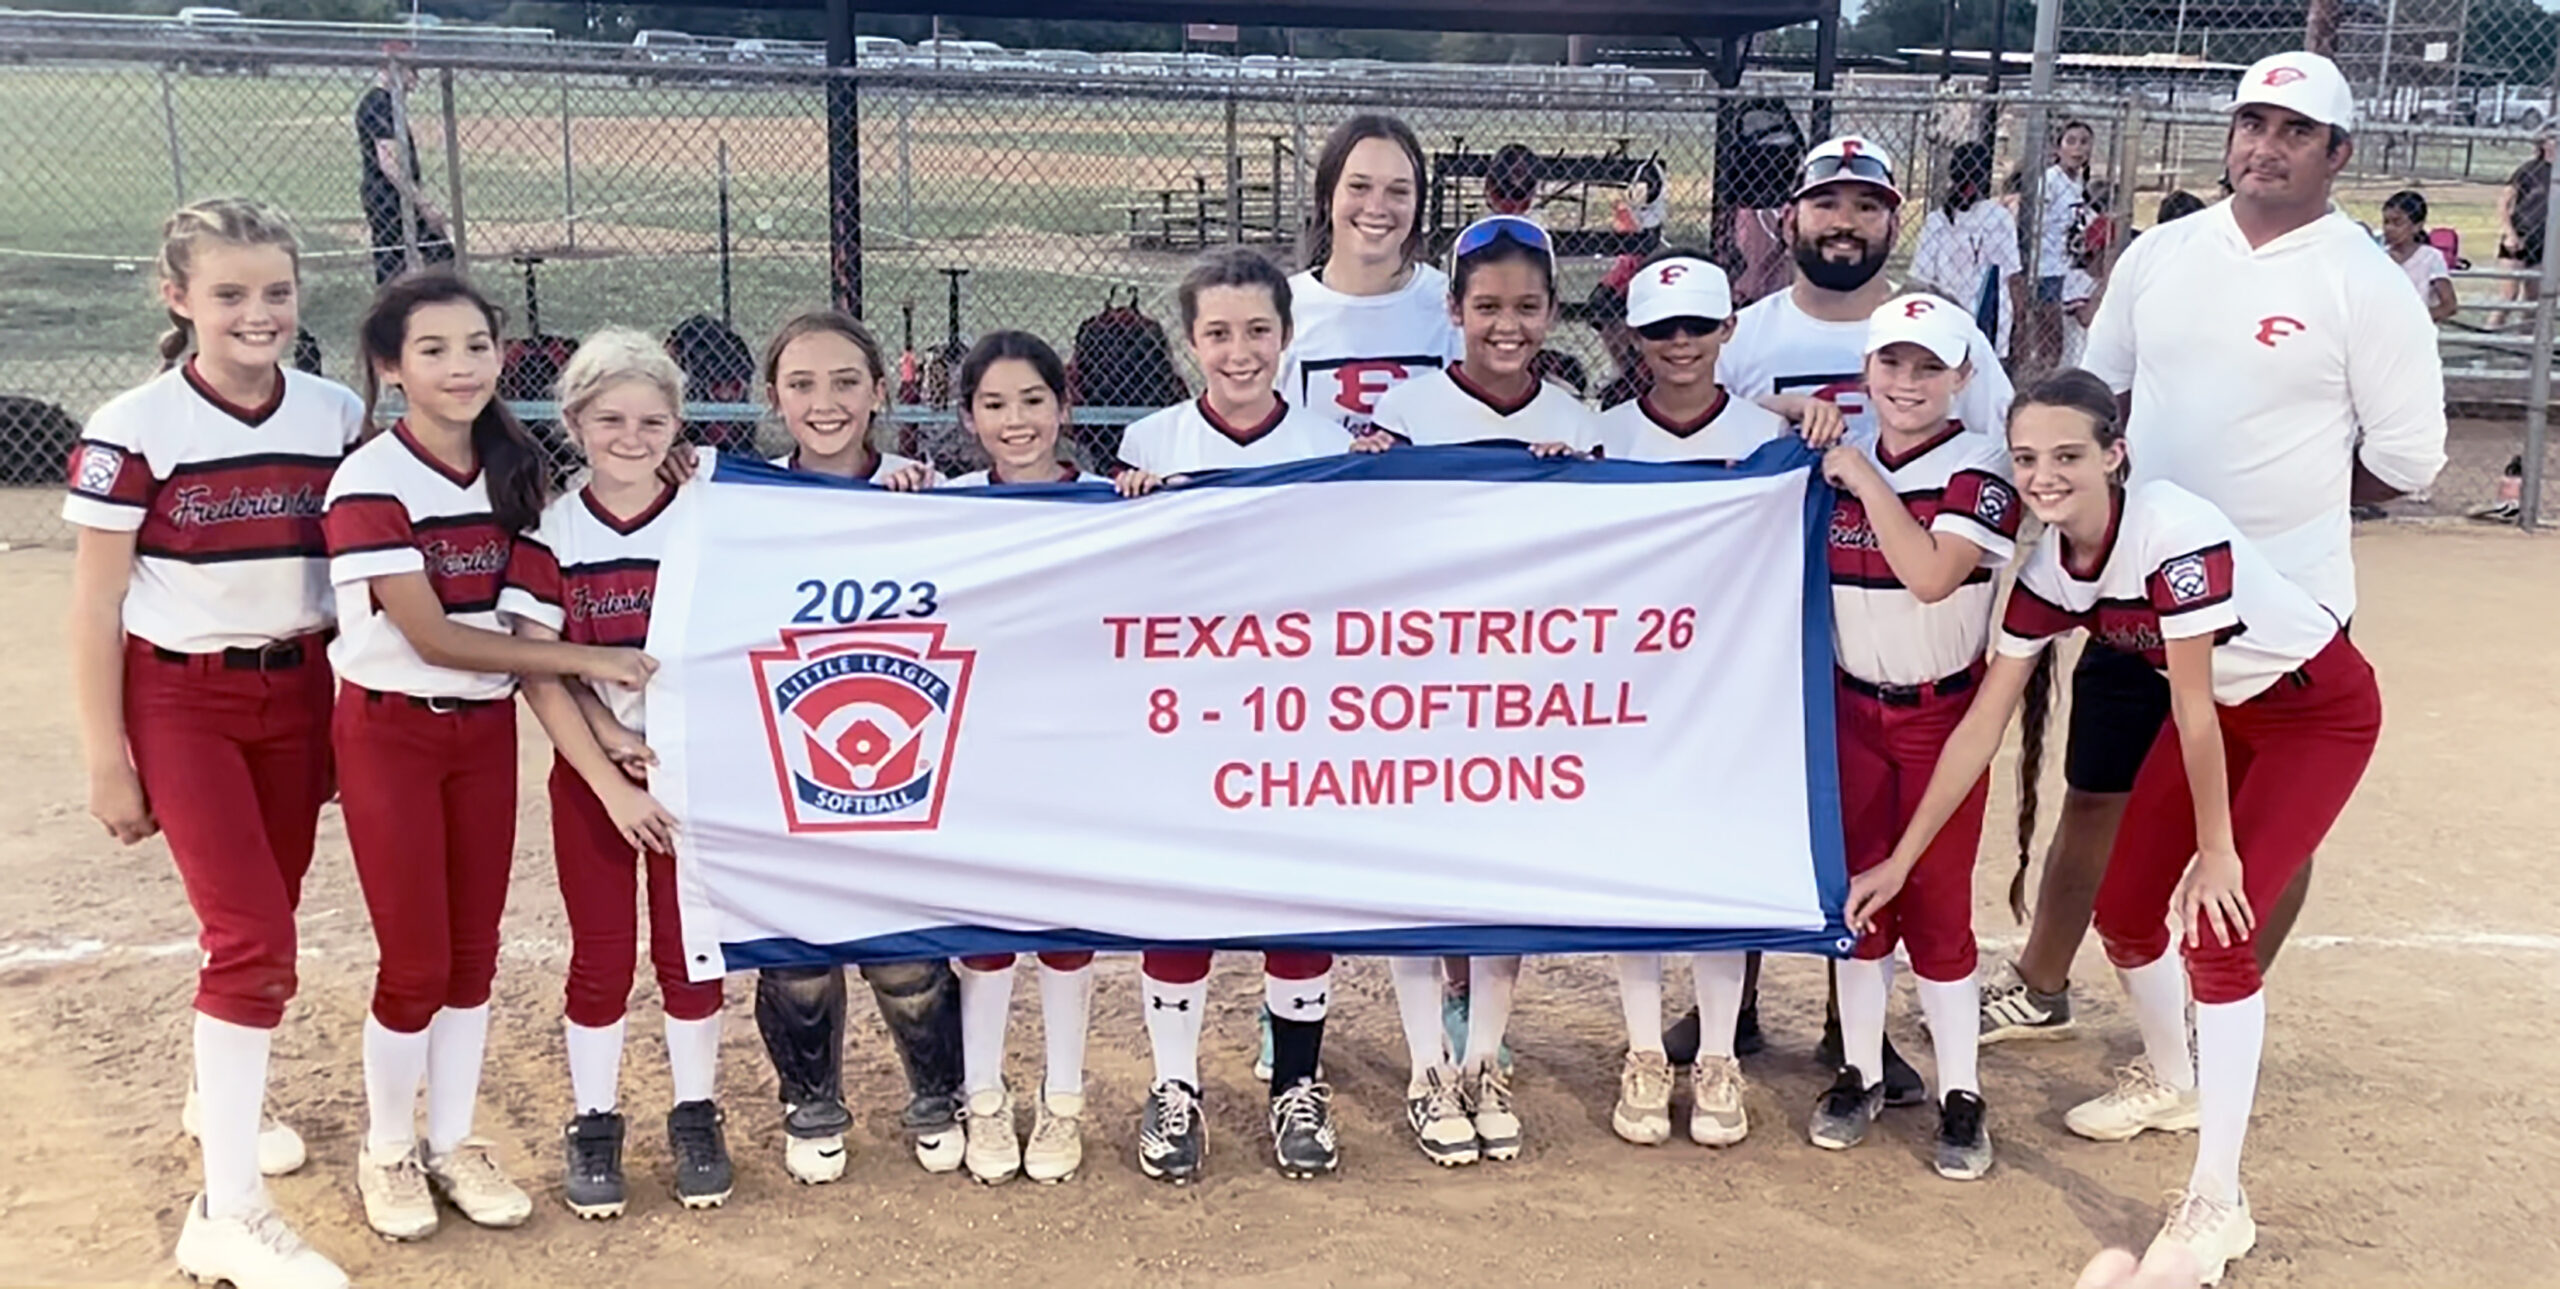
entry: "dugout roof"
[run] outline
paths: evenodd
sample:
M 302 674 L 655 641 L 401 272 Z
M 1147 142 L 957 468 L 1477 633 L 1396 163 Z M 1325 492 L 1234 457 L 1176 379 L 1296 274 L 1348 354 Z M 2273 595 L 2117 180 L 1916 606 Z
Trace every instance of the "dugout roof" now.
M 852 9 L 868 13 L 1145 22 L 1566 35 L 1724 38 L 1816 21 L 1826 8 L 1819 0 L 1540 0 L 1405 0 L 1391 5 L 1347 0 L 1081 0 L 939 0 L 916 6 L 854 2 Z M 764 0 L 739 7 L 825 9 L 827 0 Z

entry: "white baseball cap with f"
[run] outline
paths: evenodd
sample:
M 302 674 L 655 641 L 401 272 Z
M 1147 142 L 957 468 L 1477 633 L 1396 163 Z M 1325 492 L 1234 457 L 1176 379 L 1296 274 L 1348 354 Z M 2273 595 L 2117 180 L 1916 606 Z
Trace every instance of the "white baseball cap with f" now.
M 2355 125 L 2355 94 L 2345 76 L 2330 59 L 2307 51 L 2289 51 L 2268 56 L 2252 65 L 2245 73 L 2228 109 L 2235 112 L 2246 106 L 2265 105 L 2291 110 L 2317 123 L 2352 131 Z
M 1858 135 L 1846 135 L 1827 140 L 1813 149 L 1805 158 L 1793 196 L 1799 199 L 1820 188 L 1837 183 L 1863 183 L 1881 191 L 1890 202 L 1898 205 L 1903 197 L 1895 182 L 1892 158 L 1884 147 Z
M 1877 308 L 1869 320 L 1864 352 L 1870 355 L 1897 343 L 1918 344 L 1951 368 L 1962 365 L 1969 356 L 1974 329 L 1962 307 L 1933 294 L 1912 293 L 1893 298 Z
M 1735 313 L 1727 274 L 1716 264 L 1686 256 L 1674 256 L 1643 265 L 1628 284 L 1626 321 L 1630 327 L 1640 328 L 1678 318 L 1689 317 L 1720 323 Z

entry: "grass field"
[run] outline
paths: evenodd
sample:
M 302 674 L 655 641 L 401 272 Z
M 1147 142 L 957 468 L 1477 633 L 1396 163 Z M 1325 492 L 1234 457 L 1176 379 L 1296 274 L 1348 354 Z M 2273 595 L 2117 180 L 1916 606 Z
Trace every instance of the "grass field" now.
M 0 347 L 0 394 L 32 395 L 81 415 L 149 373 L 151 345 L 164 324 L 148 275 L 158 224 L 179 194 L 255 194 L 295 215 L 307 240 L 305 325 L 321 342 L 329 374 L 349 379 L 352 325 L 372 290 L 351 120 L 372 68 L 280 67 L 269 77 L 167 75 L 146 63 L 85 63 L 0 67 L 0 308 L 14 325 Z M 524 293 L 508 255 L 541 253 L 542 329 L 572 337 L 612 321 L 663 332 L 687 314 L 720 312 L 719 156 L 729 154 L 732 317 L 750 343 L 779 317 L 827 298 L 829 257 L 824 96 L 816 85 L 629 84 L 620 77 L 464 72 L 454 74 L 453 107 L 467 240 L 477 275 L 520 315 Z M 1122 97 L 975 93 L 907 85 L 866 89 L 860 97 L 866 317 L 894 349 L 906 341 L 903 306 L 913 305 L 915 347 L 927 353 L 947 335 L 945 268 L 967 268 L 960 334 L 1020 326 L 1067 348 L 1075 327 L 1114 287 L 1133 286 L 1159 319 L 1188 254 L 1131 249 L 1129 206 L 1190 208 L 1201 183 L 1223 211 L 1226 105 L 1139 87 Z M 1669 181 L 1668 240 L 1703 242 L 1711 188 L 1713 116 L 1697 112 L 1484 110 L 1453 100 L 1399 107 L 1433 152 L 1524 141 L 1544 154 L 1662 156 Z M 1317 143 L 1342 109 L 1240 102 L 1235 131 L 1253 222 L 1293 224 L 1300 206 L 1298 145 Z M 2415 151 L 2394 144 L 2397 164 L 2423 169 L 2436 211 L 2484 261 L 2491 248 L 2496 184 L 2516 158 L 2437 142 Z M 1923 112 L 1843 104 L 1836 125 L 1865 131 L 1906 159 L 1903 181 L 1914 192 L 1933 188 Z M 408 103 L 429 190 L 451 207 L 441 80 L 431 73 Z M 2176 182 L 2207 192 L 2220 164 L 2212 132 L 2182 125 L 2166 132 Z M 2407 174 L 2358 175 L 2340 194 L 2349 212 L 2369 220 Z M 1612 192 L 1546 207 L 1550 223 L 1609 222 Z M 1564 325 L 1551 341 L 1605 377 L 1609 367 L 1588 327 Z M 2130 141 L 2137 167 L 2161 183 L 2162 129 L 2148 126 Z M 0 505 L 0 541 L 59 538 L 50 518 L 20 524 Z M 1597 260 L 1566 264 L 1563 296 L 1578 301 L 1607 265 Z M 2102 172 L 2111 173 L 2120 123 L 2099 113 Z M 55 469 L 50 456 L 20 462 L 10 476 L 28 481 Z M 1918 218 L 1904 220 L 1904 254 L 1917 236 Z M 2132 201 L 2145 222 L 2157 192 Z

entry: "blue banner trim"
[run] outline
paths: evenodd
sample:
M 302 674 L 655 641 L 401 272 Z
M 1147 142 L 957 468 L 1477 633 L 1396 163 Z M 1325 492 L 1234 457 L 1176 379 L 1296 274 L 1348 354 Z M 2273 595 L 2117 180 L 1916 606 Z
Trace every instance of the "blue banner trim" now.
M 722 945 L 727 969 L 920 960 L 996 954 L 1069 951 L 1132 952 L 1153 948 L 1235 951 L 1289 949 L 1369 956 L 1405 956 L 1767 950 L 1841 957 L 1855 944 L 1837 925 L 1824 931 L 1591 928 L 1582 927 L 1465 925 L 1394 928 L 1287 936 L 1225 939 L 1148 940 L 1070 929 L 1023 932 L 971 926 L 935 927 L 828 945 L 777 937 Z

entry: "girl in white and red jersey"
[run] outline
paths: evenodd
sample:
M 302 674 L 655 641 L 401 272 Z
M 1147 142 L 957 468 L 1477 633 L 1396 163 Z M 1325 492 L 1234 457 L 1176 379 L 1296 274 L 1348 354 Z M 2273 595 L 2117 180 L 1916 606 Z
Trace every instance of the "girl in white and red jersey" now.
M 436 1193 L 480 1226 L 516 1226 L 529 1216 L 532 1202 L 499 1168 L 491 1144 L 470 1132 L 488 1031 L 499 930 L 515 840 L 516 754 L 514 694 L 517 673 L 566 674 L 638 690 L 655 665 L 637 649 L 521 639 L 503 630 L 496 604 L 514 538 L 536 522 L 545 500 L 548 467 L 537 445 L 496 398 L 500 313 L 462 278 L 438 269 L 397 279 L 379 291 L 358 332 L 369 400 L 387 383 L 405 395 L 404 418 L 351 452 L 329 483 L 324 523 L 341 633 L 329 651 L 341 685 L 332 724 L 343 816 L 381 959 L 364 1033 L 364 1066 L 370 1124 L 359 1158 L 358 1186 L 370 1225 L 391 1240 L 419 1239 L 437 1228 Z M 421 1080 L 430 1086 L 423 1152 L 413 1129 Z
M 2053 534 L 2022 566 L 1979 697 L 1947 743 L 1924 796 L 1888 861 L 1853 878 L 1847 908 L 1852 926 L 1873 927 L 1987 767 L 2022 696 L 2049 689 L 2052 643 L 2075 628 L 2166 670 L 2173 718 L 2141 765 L 2097 901 L 2097 925 L 2132 1003 L 2146 1051 L 2109 1094 L 2069 1111 L 2065 1125 L 2086 1138 L 2121 1141 L 2148 1129 L 2199 1131 L 2196 1164 L 2153 1246 L 2186 1246 L 2212 1284 L 2254 1244 L 2255 1230 L 2238 1172 L 2264 1038 L 2265 1002 L 2253 944 L 2258 918 L 2312 854 L 2353 793 L 2378 739 L 2382 706 L 2371 669 L 2333 617 L 2287 578 L 2209 502 L 2162 480 L 2127 489 L 2115 395 L 2087 372 L 2063 371 L 2019 398 L 2008 431 L 2011 460 L 2027 504 Z M 2167 923 L 2173 909 L 2184 923 L 2184 970 Z M 2189 1057 L 2185 1009 L 2192 975 L 2196 1053 Z M 2031 730 L 2046 716 L 2040 701 L 2027 714 Z
M 528 673 L 523 696 L 556 748 L 548 789 L 558 883 L 572 933 L 564 1029 L 575 1115 L 564 1131 L 563 1199 L 581 1218 L 618 1217 L 626 1203 L 618 1090 L 627 1005 L 640 944 L 635 904 L 644 887 L 650 922 L 649 953 L 662 996 L 673 1096 L 666 1122 L 677 1196 L 686 1208 L 719 1206 L 731 1191 L 732 1170 L 715 1096 L 722 984 L 688 978 L 672 857 L 675 823 L 646 789 L 645 764 L 619 764 L 596 735 L 599 725 L 615 738 L 645 734 L 642 694 L 615 688 L 599 694 L 577 681 Z M 660 475 L 681 423 L 682 374 L 660 343 L 637 331 L 607 327 L 582 343 L 558 380 L 561 421 L 588 464 L 582 486 L 547 505 L 535 530 L 514 543 L 499 604 L 518 635 L 533 640 L 637 648 L 645 643 L 674 486 Z
M 1380 397 L 1376 412 L 1376 434 L 1361 446 L 1376 447 L 1381 437 L 1423 447 L 1499 440 L 1523 442 L 1543 454 L 1587 453 L 1596 445 L 1596 419 L 1570 390 L 1538 378 L 1535 360 L 1557 316 L 1553 243 L 1540 225 L 1519 216 L 1498 215 L 1481 219 L 1462 230 L 1453 244 L 1447 314 L 1462 333 L 1463 358 L 1446 368 L 1425 373 Z
M 1347 445 L 1339 430 L 1321 416 L 1293 407 L 1272 385 L 1290 335 L 1292 285 L 1268 259 L 1247 248 L 1228 248 L 1204 255 L 1177 288 L 1179 315 L 1205 390 L 1198 399 L 1157 411 L 1126 428 L 1120 448 L 1119 488 L 1125 496 L 1147 492 L 1163 481 L 1200 470 L 1272 465 L 1340 453 Z M 1142 957 L 1143 1010 L 1154 1059 L 1154 1078 L 1140 1126 L 1139 1164 L 1146 1176 L 1182 1185 L 1198 1175 L 1206 1150 L 1197 1059 L 1211 960 L 1208 950 L 1150 949 Z M 1338 1144 L 1319 1067 L 1333 956 L 1304 950 L 1272 950 L 1265 953 L 1265 1010 L 1271 1031 L 1267 1081 L 1274 1156 L 1283 1175 L 1301 1179 L 1337 1168 Z
M 975 1180 L 995 1185 L 1021 1172 L 1042 1183 L 1069 1180 L 1081 1166 L 1084 1058 L 1091 1004 L 1090 950 L 1038 953 L 1042 1021 L 1047 1061 L 1028 1142 L 1016 1136 L 1014 1101 L 1001 1071 L 1017 955 L 1006 953 L 962 957 L 958 969 L 965 1078 L 966 1167 Z M 981 338 L 962 361 L 957 380 L 962 420 L 990 461 L 989 468 L 949 479 L 944 487 L 1109 482 L 1058 459 L 1058 438 L 1067 418 L 1065 365 L 1048 343 L 1024 331 L 997 331 Z
M 861 322 L 837 310 L 815 310 L 786 320 L 767 344 L 760 363 L 770 405 L 795 442 L 794 450 L 772 461 L 780 467 L 909 491 L 931 486 L 936 476 L 927 464 L 874 447 L 890 397 L 881 347 Z M 763 968 L 758 974 L 755 1012 L 785 1107 L 786 1170 L 804 1184 L 823 1184 L 841 1177 L 848 1161 L 843 1136 L 851 1121 L 842 1086 L 843 1048 L 846 1036 L 846 982 L 841 966 L 824 964 Z M 957 982 L 947 959 L 866 965 L 862 971 L 908 1075 L 911 1096 L 901 1118 L 918 1161 L 930 1173 L 960 1169 L 965 1146 L 959 1111 L 963 1074 Z
M 1943 747 L 1970 707 L 1984 670 L 1998 567 L 2012 558 L 2023 508 L 2008 477 L 2006 445 L 1955 420 L 1952 408 L 1972 371 L 1967 358 L 1973 329 L 1961 306 L 1934 295 L 1912 294 L 1885 301 L 1868 322 L 1863 384 L 1879 430 L 1874 441 L 1835 446 L 1825 455 L 1824 472 L 1839 490 L 1827 541 L 1837 667 L 1836 740 L 1847 867 L 1852 876 L 1883 865 L 1920 803 Z M 1976 1063 L 1976 943 L 1971 929 L 1973 860 L 1980 838 L 1989 779 L 1977 770 L 1932 841 L 1910 867 L 1898 899 L 1869 917 L 1851 959 L 1836 966 L 1843 1065 L 1813 1111 L 1808 1134 L 1816 1146 L 1842 1151 L 1861 1143 L 1885 1103 L 1883 1032 L 1896 942 L 1907 948 L 1934 1044 L 1941 1099 L 1934 1162 L 1940 1175 L 1960 1181 L 1981 1177 L 1993 1163 Z
M 1300 261 L 1309 267 L 1289 279 L 1291 336 L 1276 387 L 1292 405 L 1334 420 L 1352 437 L 1369 432 L 1378 398 L 1398 384 L 1455 360 L 1462 350 L 1448 314 L 1446 276 L 1427 262 L 1427 239 L 1418 219 L 1425 168 L 1424 151 L 1410 127 L 1393 115 L 1359 114 L 1338 125 L 1319 152 L 1315 172 L 1315 205 L 1304 233 Z
M 330 678 L 321 656 L 332 617 L 319 512 L 329 475 L 363 426 L 360 400 L 344 387 L 285 368 L 299 313 L 298 238 L 277 211 L 248 200 L 216 199 L 189 205 L 168 219 L 157 267 L 173 327 L 162 343 L 163 374 L 99 408 L 72 454 L 64 518 L 78 529 L 71 626 L 72 663 L 93 815 L 124 845 L 164 831 L 198 920 L 203 957 L 194 1002 L 193 1077 L 182 1120 L 202 1142 L 204 1190 L 188 1208 L 175 1253 L 182 1271 L 248 1288 L 344 1286 L 343 1273 L 285 1226 L 260 1178 L 300 1168 L 305 1147 L 293 1129 L 263 1118 L 271 1035 L 296 987 L 295 909 L 332 777 L 328 730 Z

